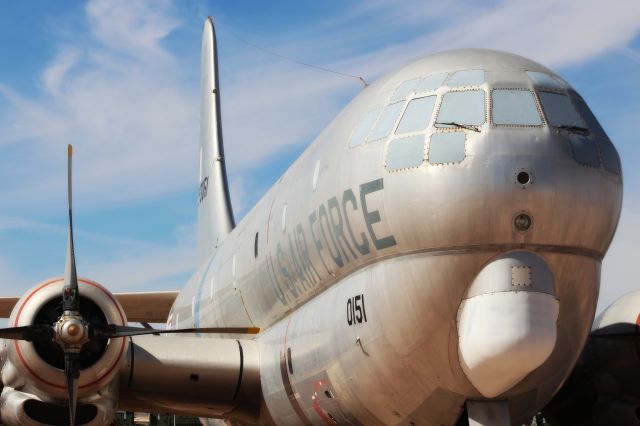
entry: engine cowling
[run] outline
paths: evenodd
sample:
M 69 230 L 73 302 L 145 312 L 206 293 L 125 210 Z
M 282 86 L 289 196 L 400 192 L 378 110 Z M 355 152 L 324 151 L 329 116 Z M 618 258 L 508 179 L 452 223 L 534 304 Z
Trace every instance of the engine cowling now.
M 2 381 L 4 388 L 0 397 L 0 413 L 4 424 L 26 425 L 31 424 L 64 424 L 64 417 L 67 412 L 67 389 L 64 371 L 64 353 L 55 341 L 34 343 L 22 340 L 4 340 L 2 346 Z M 77 382 L 78 406 L 78 424 L 104 424 L 110 422 L 117 402 L 117 377 L 126 357 L 126 337 L 99 340 L 93 339 L 82 346 L 80 354 L 80 376 Z M 53 325 L 62 314 L 62 300 L 63 278 L 58 278 L 42 282 L 27 292 L 14 307 L 9 322 L 10 328 L 38 324 Z M 127 318 L 121 305 L 111 293 L 98 283 L 85 279 L 78 279 L 80 298 L 80 311 L 83 319 L 92 325 L 112 324 L 125 326 Z

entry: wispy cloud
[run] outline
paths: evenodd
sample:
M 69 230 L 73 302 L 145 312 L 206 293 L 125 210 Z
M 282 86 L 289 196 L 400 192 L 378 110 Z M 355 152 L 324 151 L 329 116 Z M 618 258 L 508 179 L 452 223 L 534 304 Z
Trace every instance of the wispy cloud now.
M 192 172 L 197 144 L 197 82 L 185 82 L 181 63 L 163 46 L 163 40 L 179 23 L 170 16 L 169 2 L 132 2 L 95 0 L 88 3 L 86 9 L 89 32 L 88 37 L 78 37 L 78 44 L 61 44 L 58 54 L 42 73 L 43 94 L 32 96 L 20 94 L 0 85 L 0 93 L 9 103 L 0 120 L 4 130 L 0 143 L 27 143 L 32 154 L 28 166 L 39 169 L 41 174 L 59 169 L 64 160 L 64 144 L 75 143 L 78 153 L 76 189 L 80 197 L 87 196 L 87 202 L 101 204 L 156 196 L 184 188 L 195 178 Z M 23 182 L 19 192 L 1 194 L 6 203 L 13 201 L 24 205 L 36 200 L 48 199 L 53 194 L 61 194 L 65 183 L 60 179 Z M 101 188 L 97 198 L 94 188 Z
M 190 274 L 195 271 L 196 263 L 195 251 L 193 247 L 187 246 L 178 246 L 176 247 L 164 247 L 105 262 L 93 263 L 89 262 L 86 266 L 91 273 L 91 278 L 105 285 L 114 292 L 173 290 L 180 289 L 185 283 Z

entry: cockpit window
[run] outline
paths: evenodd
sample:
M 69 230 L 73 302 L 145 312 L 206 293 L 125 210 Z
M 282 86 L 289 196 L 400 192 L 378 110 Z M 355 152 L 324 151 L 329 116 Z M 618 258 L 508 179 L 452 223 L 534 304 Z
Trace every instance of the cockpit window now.
M 563 88 L 559 81 L 558 81 L 549 75 L 545 73 L 532 71 L 526 71 L 527 74 L 532 81 L 536 86 L 540 86 L 549 88 L 554 89 L 561 89 Z
M 380 112 L 380 108 L 377 108 L 368 112 L 366 116 L 359 122 L 352 134 L 349 143 L 349 147 L 354 147 L 360 145 L 364 143 L 366 137 L 374 123 Z
M 608 139 L 607 135 L 590 109 L 582 98 L 578 97 L 574 99 L 574 103 L 579 113 L 586 123 L 588 127 L 595 135 L 603 138 Z
M 584 121 L 580 116 L 568 96 L 563 94 L 548 92 L 539 92 L 539 97 L 548 122 L 551 126 L 568 128 L 577 130 L 586 129 L 586 125 Z
M 459 87 L 464 86 L 479 85 L 483 83 L 485 79 L 484 70 L 463 70 L 454 73 L 450 80 L 448 84 L 449 87 Z
M 420 79 L 413 79 L 404 82 L 396 89 L 391 98 L 391 102 L 396 101 L 403 99 L 408 95 L 413 92 L 418 83 L 419 83 Z
M 431 91 L 435 90 L 442 86 L 448 75 L 447 73 L 438 73 L 440 74 L 435 74 L 428 76 L 422 80 L 416 89 L 416 93 Z
M 382 111 L 379 119 L 366 139 L 368 141 L 373 141 L 384 138 L 390 134 L 393 129 L 402 109 L 406 102 L 398 102 L 386 106 Z
M 438 114 L 436 122 L 436 127 L 465 127 L 459 125 L 482 125 L 485 121 L 485 92 L 481 90 L 449 92 L 444 95 Z
M 395 133 L 397 134 L 413 132 L 424 130 L 430 122 L 436 100 L 436 96 L 428 96 L 414 99 L 408 104 L 397 129 Z
M 492 116 L 494 124 L 501 125 L 526 126 L 537 126 L 542 125 L 542 121 L 532 93 L 528 90 L 508 89 L 496 89 L 491 92 L 492 108 Z

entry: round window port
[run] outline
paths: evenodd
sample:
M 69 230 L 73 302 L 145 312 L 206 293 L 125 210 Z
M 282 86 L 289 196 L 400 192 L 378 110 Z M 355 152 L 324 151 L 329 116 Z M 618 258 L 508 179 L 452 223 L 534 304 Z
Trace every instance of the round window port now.
M 533 222 L 531 216 L 526 213 L 519 213 L 514 219 L 514 225 L 517 230 L 521 232 L 523 232 L 528 231 L 531 227 Z

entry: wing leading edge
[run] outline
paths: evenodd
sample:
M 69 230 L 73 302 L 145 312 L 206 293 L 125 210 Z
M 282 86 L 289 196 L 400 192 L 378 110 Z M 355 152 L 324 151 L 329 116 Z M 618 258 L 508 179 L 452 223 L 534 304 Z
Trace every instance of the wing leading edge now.
M 178 295 L 178 291 L 162 291 L 158 292 L 138 292 L 114 294 L 124 309 L 128 320 L 132 322 L 165 323 L 173 304 Z M 0 318 L 9 318 L 14 307 L 19 300 L 19 297 L 0 297 Z

